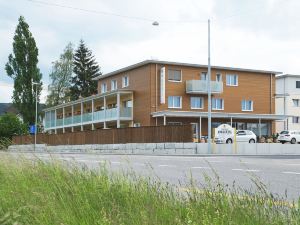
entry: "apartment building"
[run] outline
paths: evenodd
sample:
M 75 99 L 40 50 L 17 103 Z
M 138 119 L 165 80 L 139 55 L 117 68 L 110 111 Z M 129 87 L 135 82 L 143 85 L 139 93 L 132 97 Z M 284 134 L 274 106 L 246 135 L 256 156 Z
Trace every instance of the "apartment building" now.
M 90 97 L 54 107 L 45 110 L 45 132 L 64 132 L 77 130 L 110 128 L 115 127 L 148 126 L 183 124 L 193 124 L 195 138 L 207 135 L 207 89 L 208 85 L 207 78 L 207 65 L 192 64 L 151 60 L 141 62 L 94 78 L 98 81 L 98 94 Z M 251 129 L 258 135 L 269 135 L 275 131 L 275 121 L 285 119 L 284 115 L 275 115 L 275 76 L 281 72 L 226 67 L 212 66 L 211 75 L 212 107 L 212 128 L 216 127 L 223 123 L 227 123 L 238 129 Z
M 300 75 L 283 74 L 276 76 L 276 114 L 284 115 L 288 116 L 286 120 L 278 121 L 276 123 L 276 131 L 279 132 L 283 130 L 300 130 Z

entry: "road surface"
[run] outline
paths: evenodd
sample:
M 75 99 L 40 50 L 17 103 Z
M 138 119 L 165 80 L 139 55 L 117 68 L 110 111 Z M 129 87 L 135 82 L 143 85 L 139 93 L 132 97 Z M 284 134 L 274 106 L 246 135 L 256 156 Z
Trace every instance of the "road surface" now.
M 151 176 L 157 176 L 162 181 L 177 185 L 188 184 L 191 173 L 193 178 L 200 185 L 204 183 L 204 174 L 214 177 L 214 170 L 218 175 L 223 183 L 231 185 L 234 184 L 248 190 L 252 190 L 255 186 L 251 179 L 254 176 L 266 185 L 268 189 L 274 194 L 282 197 L 287 196 L 287 200 L 298 200 L 300 193 L 300 156 L 204 156 L 157 156 L 135 155 L 111 155 L 89 154 L 71 154 L 69 153 L 61 154 L 34 153 L 22 153 L 22 155 L 28 158 L 39 158 L 43 160 L 48 160 L 52 157 L 58 159 L 63 160 L 67 163 L 73 161 L 84 164 L 91 169 L 99 167 L 99 165 L 106 163 L 110 169 L 114 171 L 131 169 L 140 175 Z M 20 155 L 20 153 L 1 153 L 6 154 Z

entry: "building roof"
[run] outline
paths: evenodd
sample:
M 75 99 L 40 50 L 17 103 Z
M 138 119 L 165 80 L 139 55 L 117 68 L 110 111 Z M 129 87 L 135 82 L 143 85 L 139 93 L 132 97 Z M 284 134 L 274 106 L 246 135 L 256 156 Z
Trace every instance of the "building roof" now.
M 279 79 L 287 77 L 300 78 L 300 75 L 290 74 L 279 74 L 281 75 L 277 75 L 276 78 L 277 79 Z
M 199 68 L 205 68 L 209 67 L 207 65 L 199 64 L 184 63 L 176 62 L 165 61 L 153 60 L 147 60 L 140 62 L 123 68 L 104 74 L 98 76 L 94 78 L 94 80 L 98 80 L 121 73 L 149 64 L 159 64 L 166 65 L 181 66 Z M 275 74 L 280 74 L 283 72 L 264 70 L 249 69 L 241 68 L 228 67 L 218 66 L 211 66 L 212 69 L 229 70 L 258 73 Z

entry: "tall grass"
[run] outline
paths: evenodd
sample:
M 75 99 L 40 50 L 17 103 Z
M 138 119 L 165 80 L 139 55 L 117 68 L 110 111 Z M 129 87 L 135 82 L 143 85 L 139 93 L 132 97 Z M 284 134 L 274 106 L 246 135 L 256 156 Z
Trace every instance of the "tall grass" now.
M 245 224 L 300 224 L 300 214 L 298 208 L 288 204 L 284 201 L 280 201 L 269 194 L 261 184 L 257 183 L 258 190 L 255 194 L 236 188 L 231 189 L 217 181 L 216 183 L 208 177 L 206 182 L 200 191 L 192 181 L 184 191 L 154 179 L 138 177 L 134 172 L 113 173 L 108 170 L 106 166 L 102 166 L 99 170 L 90 170 L 75 164 L 66 166 L 55 160 L 47 163 L 38 160 L 34 162 L 24 159 L 4 157 L 0 162 L 0 224 L 28 224 L 32 225 L 39 224 L 43 225 L 54 224 L 61 225 L 72 224 L 76 225 L 111 224 L 128 224 L 132 225 L 149 224 L 234 224 L 240 225 Z

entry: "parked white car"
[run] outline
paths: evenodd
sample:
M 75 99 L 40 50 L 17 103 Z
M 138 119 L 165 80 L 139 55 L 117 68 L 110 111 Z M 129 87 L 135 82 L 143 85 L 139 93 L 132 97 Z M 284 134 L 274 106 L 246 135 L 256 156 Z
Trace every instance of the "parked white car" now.
M 257 139 L 256 135 L 250 130 L 237 130 L 236 133 L 236 142 L 242 142 L 255 143 Z M 217 136 L 216 135 L 215 139 L 214 139 L 216 143 L 229 143 L 229 144 L 234 142 L 234 135 L 232 134 L 228 134 L 230 135 Z
M 278 138 L 278 141 L 282 143 L 283 144 L 289 142 L 292 144 L 295 144 L 300 142 L 300 131 L 294 131 L 296 130 L 292 131 L 284 130 L 285 131 L 281 131 Z

